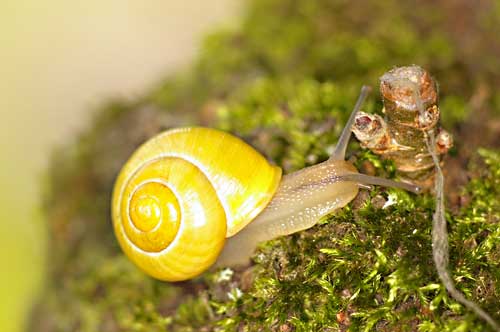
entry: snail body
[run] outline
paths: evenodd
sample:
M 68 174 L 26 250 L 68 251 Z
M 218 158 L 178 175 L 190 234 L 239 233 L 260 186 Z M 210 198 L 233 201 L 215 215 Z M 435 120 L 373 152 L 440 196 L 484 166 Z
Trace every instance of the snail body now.
M 154 137 L 139 148 L 124 166 L 115 183 L 112 202 L 112 215 L 115 233 L 120 245 L 129 258 L 146 273 L 158 279 L 169 281 L 178 281 L 192 278 L 200 274 L 214 264 L 228 265 L 245 263 L 258 243 L 312 227 L 322 217 L 349 203 L 357 194 L 360 186 L 371 184 L 399 187 L 413 191 L 419 190 L 415 186 L 360 174 L 344 157 L 354 118 L 368 92 L 368 88 L 364 88 L 330 160 L 281 177 L 281 168 L 272 165 L 253 148 L 241 140 L 227 133 L 208 128 L 192 127 L 169 130 Z
M 238 265 L 247 263 L 248 259 L 255 249 L 257 244 L 281 236 L 292 234 L 309 228 L 315 225 L 320 218 L 346 205 L 358 194 L 359 186 L 355 181 L 344 180 L 343 176 L 348 174 L 356 175 L 357 171 L 352 165 L 342 160 L 329 160 L 284 176 L 275 195 L 267 207 L 249 224 L 241 231 L 227 240 L 224 250 L 218 258 L 217 265 L 222 266 Z

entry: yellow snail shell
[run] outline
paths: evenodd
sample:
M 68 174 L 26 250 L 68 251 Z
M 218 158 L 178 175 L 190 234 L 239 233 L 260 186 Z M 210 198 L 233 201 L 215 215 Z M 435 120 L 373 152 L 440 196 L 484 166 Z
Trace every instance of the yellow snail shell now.
M 225 238 L 231 236 L 244 227 L 262 211 L 272 198 L 280 182 L 281 169 L 268 163 L 266 159 L 243 141 L 231 135 L 214 129 L 192 127 L 171 130 L 154 137 L 139 148 L 125 165 L 119 175 L 114 188 L 112 211 L 115 232 L 120 245 L 129 258 L 145 272 L 158 279 L 173 281 L 189 279 L 201 273 L 214 263 L 223 247 Z

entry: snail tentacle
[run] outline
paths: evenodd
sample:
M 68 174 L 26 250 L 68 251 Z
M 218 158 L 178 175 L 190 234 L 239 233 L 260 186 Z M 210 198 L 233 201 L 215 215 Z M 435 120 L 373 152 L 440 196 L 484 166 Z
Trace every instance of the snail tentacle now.
M 354 124 L 356 114 L 358 113 L 361 107 L 371 91 L 371 87 L 367 86 L 363 86 L 360 93 L 353 110 L 350 115 L 349 119 L 344 127 L 330 160 L 345 160 L 345 155 L 352 131 L 352 128 Z
M 385 187 L 399 188 L 408 191 L 418 194 L 422 192 L 422 188 L 413 184 L 404 182 L 395 181 L 388 179 L 366 175 L 367 174 L 355 173 L 353 174 L 346 174 L 340 177 L 346 181 L 353 181 L 361 185 L 377 185 Z

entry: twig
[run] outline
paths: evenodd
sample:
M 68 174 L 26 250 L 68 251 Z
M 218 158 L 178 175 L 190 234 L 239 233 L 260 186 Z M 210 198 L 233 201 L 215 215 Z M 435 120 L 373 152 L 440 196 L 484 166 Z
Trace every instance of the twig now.
M 431 188 L 434 181 L 435 172 L 431 156 L 425 144 L 425 132 L 438 127 L 439 116 L 437 84 L 425 70 L 417 66 L 397 67 L 381 76 L 380 88 L 384 102 L 384 110 L 385 118 L 375 115 L 359 112 L 352 130 L 363 146 L 370 149 L 384 158 L 393 160 L 399 175 L 402 179 L 419 185 L 425 188 Z M 440 128 L 437 140 L 438 147 L 437 151 L 442 154 L 446 153 L 453 144 L 452 136 Z M 413 92 L 414 88 L 418 90 L 420 99 L 416 100 Z M 421 108 L 425 112 L 419 112 Z

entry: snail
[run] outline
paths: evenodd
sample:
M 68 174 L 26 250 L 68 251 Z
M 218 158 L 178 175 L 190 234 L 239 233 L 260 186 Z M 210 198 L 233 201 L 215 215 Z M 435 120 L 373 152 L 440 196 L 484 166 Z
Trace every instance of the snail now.
M 320 218 L 346 205 L 357 196 L 359 188 L 374 184 L 400 188 L 418 193 L 420 188 L 411 184 L 360 174 L 353 165 L 344 160 L 355 116 L 369 92 L 369 88 L 364 86 L 354 108 L 331 157 L 326 161 L 283 176 L 280 168 L 272 165 L 257 151 L 241 140 L 227 133 L 208 128 L 197 127 L 177 128 L 159 134 L 140 146 L 123 167 L 116 180 L 112 201 L 112 216 L 115 234 L 122 249 L 137 266 L 152 277 L 167 281 L 187 280 L 199 275 L 213 265 L 234 265 L 246 262 L 258 243 L 307 229 L 315 225 Z

